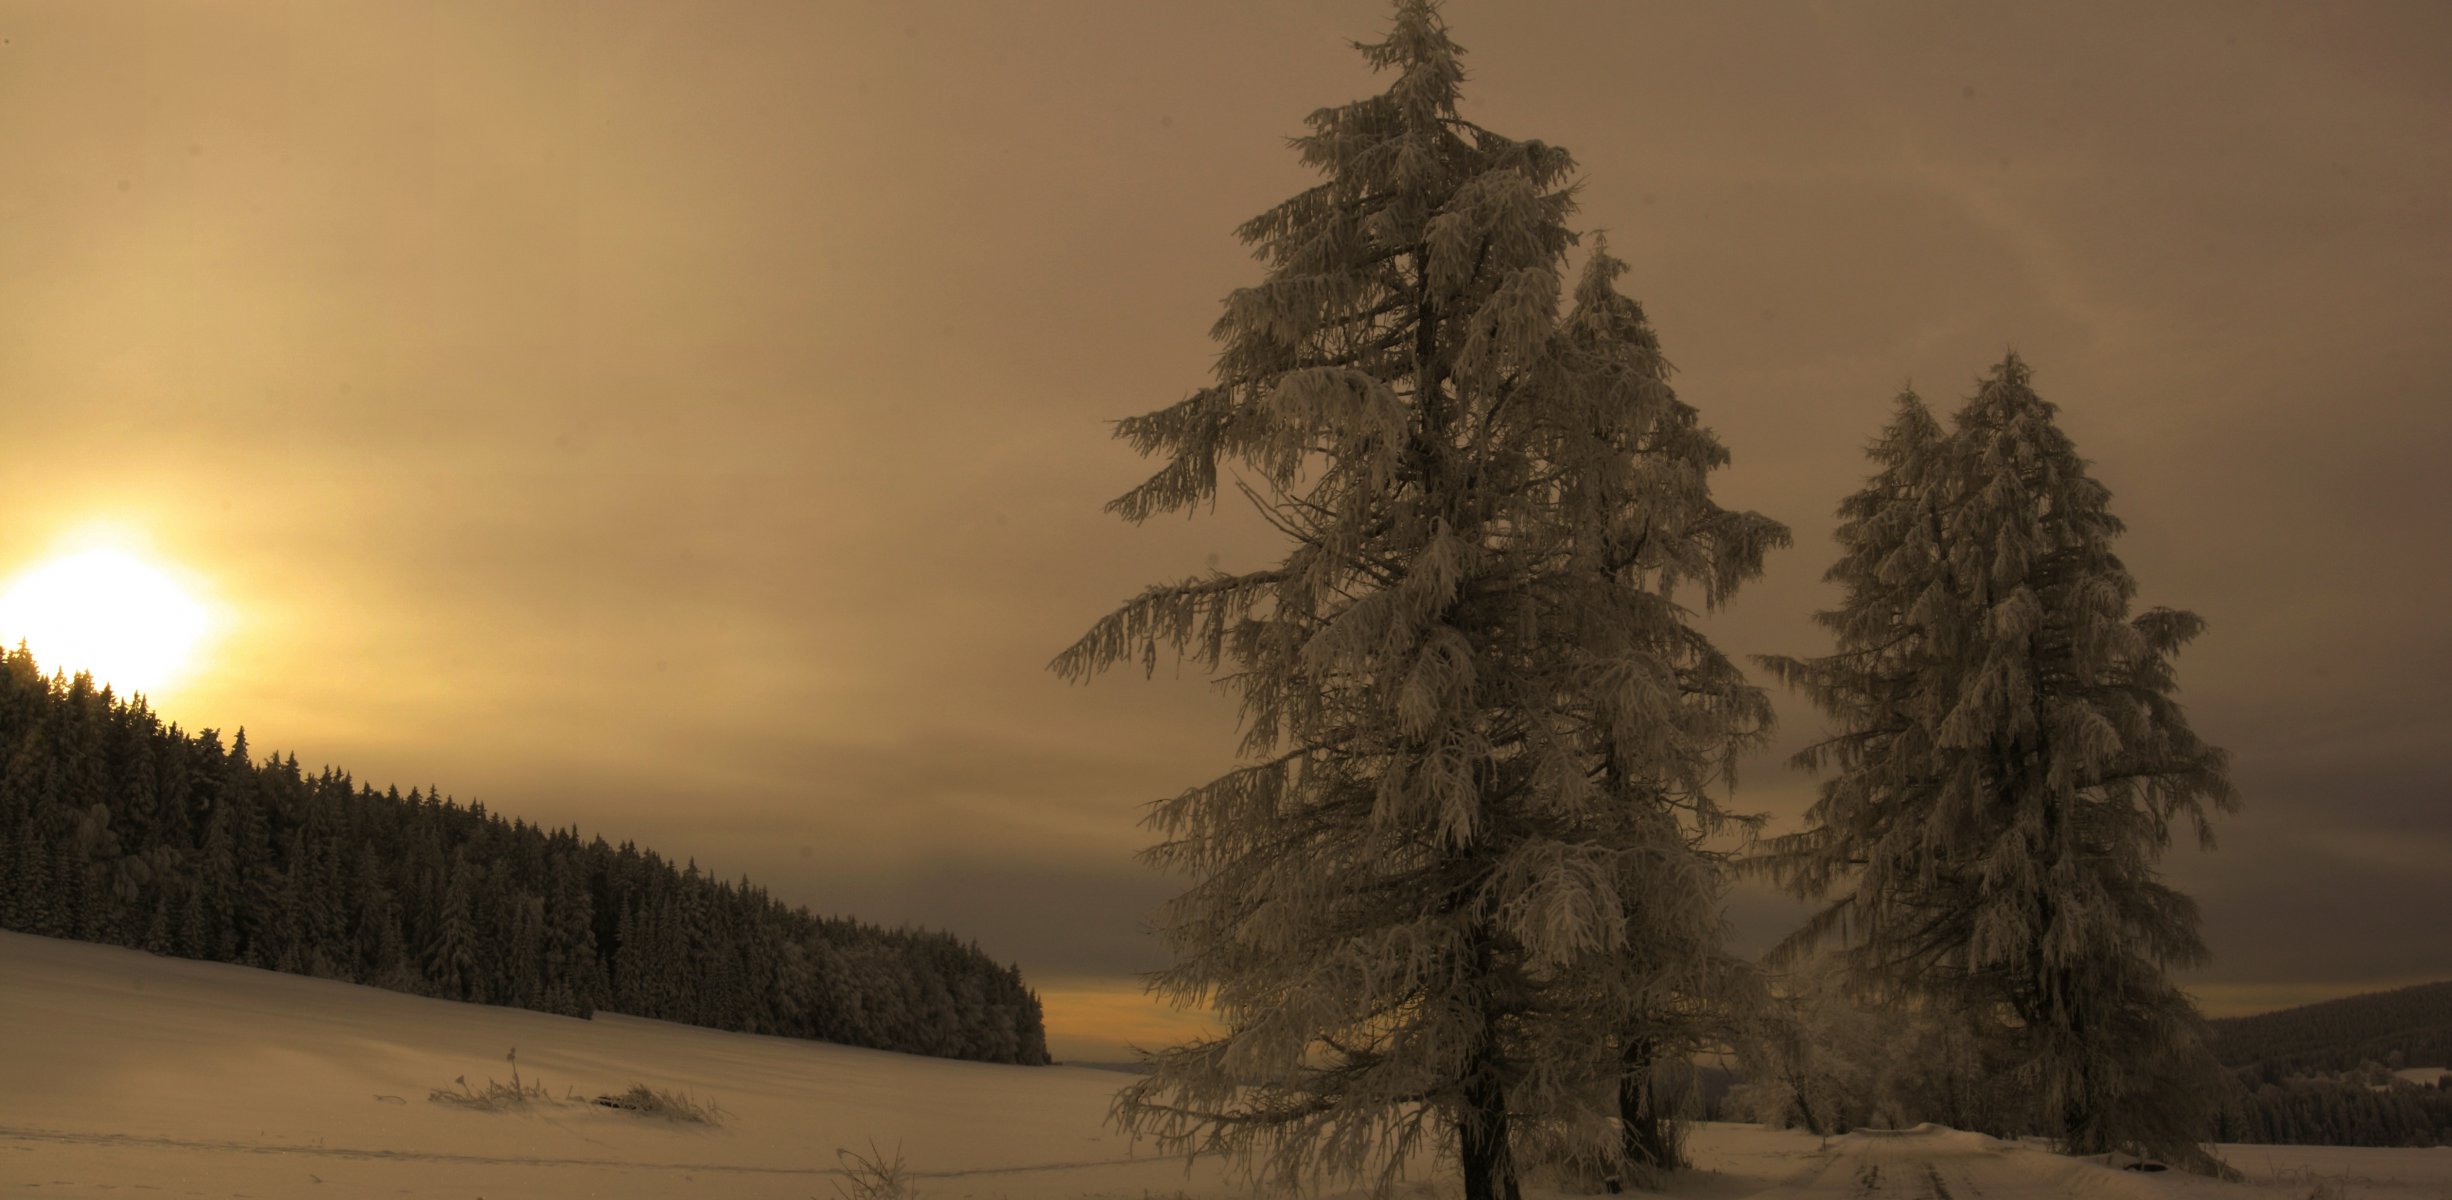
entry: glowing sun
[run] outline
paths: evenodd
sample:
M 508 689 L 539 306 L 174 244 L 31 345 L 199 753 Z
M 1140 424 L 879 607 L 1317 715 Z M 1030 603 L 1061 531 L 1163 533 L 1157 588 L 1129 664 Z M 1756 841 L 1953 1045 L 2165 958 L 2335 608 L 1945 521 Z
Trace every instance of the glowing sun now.
M 119 694 L 154 693 L 173 682 L 189 664 L 211 624 L 211 612 L 168 571 L 118 549 L 94 548 L 58 556 L 33 566 L 12 580 L 0 595 L 0 636 L 12 650 L 22 639 L 43 671 L 90 672 L 98 684 L 110 684 Z

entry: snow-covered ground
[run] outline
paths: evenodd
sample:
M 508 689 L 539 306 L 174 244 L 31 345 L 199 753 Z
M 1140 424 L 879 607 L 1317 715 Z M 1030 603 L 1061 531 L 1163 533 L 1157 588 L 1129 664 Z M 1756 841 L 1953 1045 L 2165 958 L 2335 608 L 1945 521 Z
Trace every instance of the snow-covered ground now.
M 1755 1200 L 2046 1200 L 2247 1200 L 2286 1197 L 2290 1200 L 2452 1200 L 2452 1149 L 2380 1150 L 2326 1147 L 2224 1145 L 2217 1152 L 2248 1178 L 2245 1184 L 2224 1183 L 2172 1171 L 2149 1174 L 2119 1170 L 2055 1155 L 2039 1148 L 1931 1126 L 1895 1133 L 1867 1132 L 1833 1140 L 1802 1172 L 1755 1196 Z
M 2220 1148 L 2220 1154 L 2252 1183 L 2283 1192 L 2297 1200 L 2452 1200 L 2452 1147 L 2387 1149 L 2311 1146 L 2226 1145 Z
M 355 986 L 0 932 L 0 1194 L 32 1196 L 353 1197 L 835 1197 L 839 1148 L 901 1147 L 923 1200 L 1022 1200 L 1082 1196 L 1130 1200 L 1248 1196 L 1218 1168 L 1137 1154 L 1103 1125 L 1119 1076 L 1109 1071 L 964 1063 L 713 1031 L 609 1015 L 591 1021 L 421 999 Z M 2241 1147 L 2238 1162 L 2276 1187 L 2254 1189 L 2113 1171 L 1947 1130 L 1833 1140 L 1724 1124 L 1698 1130 L 1692 1146 L 1705 1169 L 1680 1179 L 1679 1195 L 1707 1200 L 2022 1200 L 2026 1197 L 2149 1200 L 2306 1199 L 2321 1181 L 2346 1200 L 2452 1200 L 2452 1152 Z M 510 1077 L 513 1047 L 522 1079 L 588 1097 L 642 1083 L 720 1104 L 728 1119 L 714 1128 L 680 1125 L 575 1103 L 491 1114 L 428 1101 L 432 1089 Z M 1454 1183 L 1433 1179 L 1418 1191 L 1451 1198 Z

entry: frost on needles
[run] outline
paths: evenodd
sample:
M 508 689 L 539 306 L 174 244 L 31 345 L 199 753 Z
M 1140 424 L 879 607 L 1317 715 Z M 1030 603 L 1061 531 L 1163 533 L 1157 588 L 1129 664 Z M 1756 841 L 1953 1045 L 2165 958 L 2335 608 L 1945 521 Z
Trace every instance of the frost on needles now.
M 2130 615 L 2136 585 L 2111 546 L 2123 527 L 2016 355 L 2004 359 L 1945 430 L 1914 394 L 1905 395 L 1871 453 L 1878 473 L 1840 508 L 1840 558 L 1825 577 L 1844 588 L 1841 606 L 1818 617 L 1838 642 L 1830 656 L 1763 660 L 1826 712 L 1836 731 L 1795 758 L 1824 776 L 1805 831 L 1773 840 L 1761 864 L 1801 896 L 1826 902 L 1787 949 L 1836 939 L 1858 978 L 1881 992 L 1945 1007 L 2003 1048 L 2039 1108 L 2030 1118 L 2077 1154 L 2124 1148 L 2212 1169 L 2204 1150 L 2219 1089 L 2200 1017 L 2164 971 L 2204 958 L 2193 901 L 2159 881 L 2156 864 L 2177 822 L 2211 845 L 2210 813 L 2235 807 L 2224 754 L 2195 737 L 2176 698 L 2175 653 L 2204 627 L 2195 614 L 2158 608 Z
M 1732 821 L 1709 794 L 1772 718 L 1765 695 L 1695 629 L 1679 597 L 1720 604 L 1789 536 L 1777 522 L 1715 505 L 1706 482 L 1728 453 L 1667 384 L 1668 366 L 1639 306 L 1613 287 L 1624 266 L 1596 245 L 1567 290 L 1573 162 L 1560 148 L 1501 136 L 1459 117 L 1460 54 L 1429 2 L 1406 0 L 1384 41 L 1359 48 L 1393 80 L 1382 94 L 1314 113 L 1295 147 L 1322 180 L 1240 228 L 1267 273 L 1225 300 L 1215 383 L 1116 429 L 1159 467 L 1109 507 L 1131 521 L 1213 505 L 1224 482 L 1281 534 L 1285 557 L 1271 566 L 1153 586 L 1102 620 L 1051 665 L 1070 679 L 1181 654 L 1217 672 L 1242 703 L 1242 765 L 1150 807 L 1150 862 L 1190 880 L 1156 920 L 1175 962 L 1153 980 L 1161 997 L 1217 1011 L 1224 1033 L 1160 1051 L 1116 1103 L 1117 1124 L 1177 1152 L 1229 1154 L 1272 1181 L 1393 1180 L 1409 1153 L 1436 1144 L 1458 1156 L 1469 1200 L 1515 1197 L 1518 1160 L 1534 1156 L 1613 1176 L 1676 1164 L 1650 1093 L 1651 1070 L 1715 1038 L 1721 996 L 1741 970 L 1719 947 L 1725 862 L 1705 841 Z

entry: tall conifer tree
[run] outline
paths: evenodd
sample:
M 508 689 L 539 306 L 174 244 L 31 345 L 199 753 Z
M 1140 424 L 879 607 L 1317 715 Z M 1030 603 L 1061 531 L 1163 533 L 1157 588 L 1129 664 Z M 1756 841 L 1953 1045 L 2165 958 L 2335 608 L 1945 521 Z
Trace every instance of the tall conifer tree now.
M 441 882 L 441 904 L 434 941 L 427 954 L 427 973 L 438 995 L 446 999 L 482 999 L 482 981 L 477 976 L 478 948 L 471 918 L 471 899 L 475 884 L 475 872 L 456 850 Z
M 1801 895 L 1829 901 L 1793 944 L 1840 936 L 1862 977 L 1951 1003 L 2014 1044 L 2047 1123 L 2073 1153 L 2125 1148 L 2212 1165 L 2197 1144 L 2210 1136 L 2210 1063 L 2196 1012 L 2163 972 L 2204 958 L 2193 902 L 2159 881 L 2156 864 L 2177 821 L 2211 845 L 2208 811 L 2234 807 L 2223 754 L 2195 737 L 2177 700 L 2171 657 L 2204 626 L 2194 614 L 2158 608 L 2130 616 L 2136 585 L 2111 546 L 2123 527 L 2014 354 L 1988 375 L 1946 436 L 1910 396 L 1873 452 L 1881 472 L 1842 508 L 1841 558 L 1828 575 L 1845 589 L 1840 608 L 1820 615 L 1839 643 L 1827 658 L 1765 660 L 1828 713 L 1838 730 L 1797 760 L 1828 771 L 1805 831 L 1775 841 L 1764 863 Z
M 1194 878 L 1158 920 L 1177 961 L 1153 982 L 1162 997 L 1218 1010 L 1225 1034 L 1156 1054 L 1153 1073 L 1118 1096 L 1118 1123 L 1176 1150 L 1233 1154 L 1288 1183 L 1321 1173 L 1387 1180 L 1427 1137 L 1453 1138 L 1469 1200 L 1515 1196 L 1514 1147 L 1540 1143 L 1614 1161 L 1631 1149 L 1616 1129 L 1621 1075 L 1677 1048 L 1683 998 L 1707 991 L 1718 917 L 1716 865 L 1697 850 L 1697 831 L 1721 820 L 1706 791 L 1729 752 L 1768 722 L 1764 699 L 1691 625 L 1672 595 L 1687 587 L 1716 605 L 1787 535 L 1774 521 L 1714 505 L 1705 480 L 1727 453 L 1666 385 L 1667 368 L 1638 306 L 1613 290 L 1622 265 L 1596 251 L 1562 319 L 1572 161 L 1557 147 L 1502 137 L 1459 117 L 1460 53 L 1427 0 L 1400 0 L 1387 39 L 1360 49 L 1395 80 L 1384 94 L 1313 114 L 1298 151 L 1325 179 L 1241 227 L 1268 274 L 1226 300 L 1216 384 L 1118 427 L 1118 435 L 1163 465 L 1109 508 L 1131 521 L 1215 502 L 1221 473 L 1291 545 L 1277 566 L 1153 587 L 1100 622 L 1053 665 L 1073 679 L 1171 651 L 1223 670 L 1244 704 L 1243 767 L 1151 807 L 1152 863 Z

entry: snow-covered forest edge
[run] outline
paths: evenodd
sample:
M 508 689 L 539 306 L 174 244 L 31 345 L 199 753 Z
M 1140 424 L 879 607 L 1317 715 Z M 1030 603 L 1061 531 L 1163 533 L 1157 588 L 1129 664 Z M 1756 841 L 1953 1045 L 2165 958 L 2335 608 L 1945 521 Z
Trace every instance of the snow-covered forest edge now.
M 255 760 L 242 729 L 225 748 L 217 730 L 190 733 L 80 675 L 45 674 L 22 645 L 0 662 L 0 928 L 359 983 L 425 996 L 583 1017 L 600 1010 L 706 1026 L 940 1056 L 1033 1064 L 1048 1061 L 1039 999 L 1017 970 L 949 933 L 881 927 L 785 905 L 748 879 L 730 881 L 625 841 L 618 846 L 455 802 L 435 789 L 377 790 L 330 766 L 308 775 L 294 754 Z

